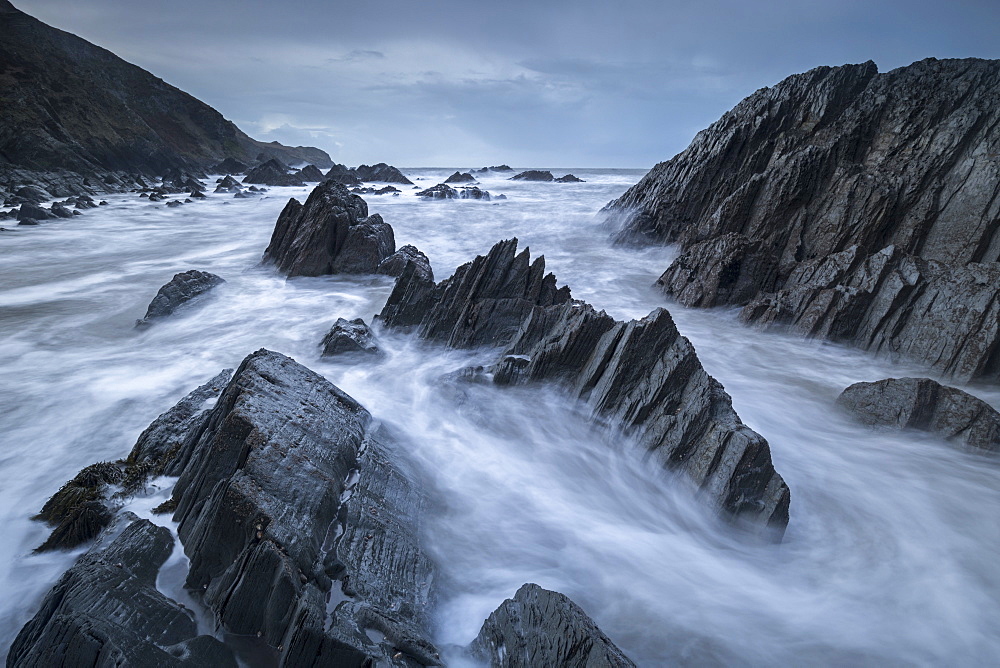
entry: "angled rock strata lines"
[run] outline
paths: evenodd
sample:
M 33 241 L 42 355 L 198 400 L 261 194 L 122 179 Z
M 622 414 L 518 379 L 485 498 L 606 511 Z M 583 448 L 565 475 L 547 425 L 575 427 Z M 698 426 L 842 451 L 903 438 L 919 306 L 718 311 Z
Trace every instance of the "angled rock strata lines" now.
M 226 281 L 214 274 L 197 270 L 189 270 L 174 275 L 172 279 L 161 287 L 151 302 L 143 319 L 137 321 L 137 326 L 145 326 L 160 318 L 166 317 L 172 314 L 180 307 L 208 292 Z
M 620 322 L 582 302 L 571 299 L 569 287 L 557 288 L 554 275 L 545 273 L 543 257 L 530 261 L 528 249 L 517 254 L 517 239 L 498 242 L 488 254 L 458 268 L 453 276 L 435 284 L 408 268 L 400 277 L 379 318 L 385 327 L 415 330 L 420 337 L 439 341 L 456 348 L 491 346 L 504 351 L 492 370 L 495 384 L 518 384 L 542 380 L 560 383 L 573 395 L 590 404 L 596 416 L 634 436 L 653 460 L 668 469 L 681 471 L 700 491 L 700 495 L 720 514 L 765 533 L 779 537 L 788 522 L 789 490 L 773 467 L 767 441 L 740 422 L 723 387 L 704 371 L 690 342 L 678 332 L 668 312 L 659 308 L 641 321 Z
M 927 59 L 880 75 L 874 63 L 818 68 L 752 94 L 693 140 L 686 150 L 656 168 L 604 210 L 621 220 L 620 240 L 679 244 L 681 253 L 657 283 L 666 293 L 688 306 L 741 305 L 743 320 L 765 328 L 780 326 L 885 354 L 915 360 L 959 381 L 1000 378 L 1000 161 L 1000 61 Z

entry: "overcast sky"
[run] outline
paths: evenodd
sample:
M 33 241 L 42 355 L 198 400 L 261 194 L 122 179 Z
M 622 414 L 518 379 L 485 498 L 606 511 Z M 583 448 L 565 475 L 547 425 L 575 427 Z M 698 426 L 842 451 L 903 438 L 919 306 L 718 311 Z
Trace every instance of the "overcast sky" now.
M 337 161 L 352 165 L 382 161 L 401 166 L 478 166 L 505 162 L 515 166 L 574 167 L 649 167 L 683 149 L 697 132 L 756 89 L 817 66 L 875 61 L 883 72 L 929 56 L 1000 58 L 1000 1 L 864 0 L 695 0 L 691 1 L 601 0 L 517 0 L 453 2 L 294 0 L 170 0 L 11 0 L 20 10 L 107 48 L 215 107 L 256 139 L 322 147 Z

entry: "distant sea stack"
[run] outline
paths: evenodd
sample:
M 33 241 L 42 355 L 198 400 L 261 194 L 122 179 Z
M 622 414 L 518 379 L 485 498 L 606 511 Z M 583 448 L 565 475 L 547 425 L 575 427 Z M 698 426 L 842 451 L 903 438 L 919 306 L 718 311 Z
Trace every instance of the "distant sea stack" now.
M 171 169 L 203 170 L 229 157 L 249 165 L 274 157 L 286 163 L 310 163 L 325 169 L 334 164 L 323 150 L 307 147 L 290 147 L 253 140 L 213 108 L 108 51 L 71 34 L 55 29 L 20 11 L 5 0 L 0 0 L 0 88 L 3 100 L 0 118 L 0 185 L 7 188 L 32 182 L 45 184 L 51 192 L 67 181 L 97 190 L 121 189 L 132 175 L 157 176 Z
M 621 219 L 620 241 L 679 244 L 681 253 L 657 282 L 665 292 L 687 306 L 741 305 L 743 321 L 765 328 L 788 327 L 807 335 L 845 342 L 882 354 L 914 360 L 958 381 L 1000 379 L 1000 61 L 927 59 L 880 75 L 874 63 L 818 68 L 757 91 L 697 136 L 686 150 L 660 165 L 604 210 Z

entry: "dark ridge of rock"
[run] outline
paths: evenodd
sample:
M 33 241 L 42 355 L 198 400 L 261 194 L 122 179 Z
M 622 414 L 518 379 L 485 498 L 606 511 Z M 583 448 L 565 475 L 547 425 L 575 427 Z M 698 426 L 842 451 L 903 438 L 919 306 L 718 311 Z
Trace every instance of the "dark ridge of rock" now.
M 554 177 L 550 171 L 533 170 L 530 170 L 519 173 L 508 180 L 517 180 L 532 181 L 549 182 L 553 181 Z
M 362 354 L 376 356 L 382 355 L 382 351 L 378 346 L 376 338 L 370 327 L 361 318 L 349 321 L 343 318 L 339 318 L 331 329 L 325 336 L 321 343 L 323 350 L 322 355 L 326 357 L 348 354 Z
M 446 184 L 442 183 L 416 193 L 416 196 L 431 199 L 457 199 L 459 196 L 457 190 Z
M 57 218 L 62 218 L 64 219 L 73 217 L 73 212 L 68 209 L 63 205 L 59 203 L 54 203 L 50 209 L 53 216 Z
M 100 668 L 115 668 L 123 666 L 213 666 L 237 668 L 231 650 L 214 638 L 198 634 L 196 624 L 189 611 L 156 589 L 156 579 L 159 569 L 171 554 L 174 542 L 169 530 L 128 514 L 120 519 L 123 530 L 110 532 L 67 571 L 46 595 L 38 612 L 21 630 L 9 650 L 7 666 L 21 668 L 49 668 L 53 666 L 94 666 Z
M 604 211 L 622 220 L 621 240 L 679 244 L 682 252 L 658 282 L 664 291 L 688 306 L 745 305 L 743 319 L 763 325 L 784 324 L 806 333 L 913 360 L 960 380 L 1000 380 L 1000 340 L 995 335 L 995 315 L 1000 295 L 1000 205 L 1000 164 L 988 157 L 1000 152 L 1000 61 L 927 59 L 880 75 L 874 63 L 818 68 L 756 92 L 695 138 L 686 150 L 658 166 Z M 989 334 L 970 334 L 971 311 L 986 308 Z M 933 310 L 934 326 L 928 327 L 916 311 L 922 308 Z
M 228 175 L 220 181 L 215 190 L 216 193 L 232 193 L 241 192 L 243 188 L 242 184 L 230 175 Z
M 25 202 L 38 205 L 53 199 L 52 195 L 40 187 L 32 185 L 27 185 L 16 190 L 15 195 L 19 200 L 19 202 Z
M 511 599 L 505 600 L 486 620 L 477 637 L 470 646 L 470 653 L 477 659 L 488 663 L 491 668 L 519 668 L 525 666 L 555 666 L 581 668 L 630 668 L 635 666 L 579 606 L 562 594 L 544 589 L 534 584 L 524 584 Z
M 57 218 L 52 212 L 40 206 L 26 202 L 20 206 L 17 217 L 18 221 L 23 221 L 29 219 L 37 221 L 52 219 Z
M 174 490 L 179 534 L 191 563 L 186 586 L 199 592 L 226 633 L 258 637 L 262 649 L 284 666 L 360 666 L 378 663 L 403 667 L 438 665 L 437 652 L 429 640 L 429 592 L 433 578 L 433 567 L 419 544 L 420 517 L 426 501 L 413 473 L 403 467 L 403 452 L 374 422 L 364 408 L 325 379 L 283 355 L 263 350 L 246 357 L 202 427 L 191 434 L 197 439 L 190 459 Z M 384 640 L 370 640 L 368 629 L 380 635 Z
M 585 182 L 584 180 L 579 178 L 572 174 L 567 174 L 563 176 L 553 180 L 561 183 L 580 183 Z
M 19 220 L 18 225 L 21 226 L 37 226 L 41 223 L 35 219 L 31 218 L 26 218 Z
M 325 180 L 325 177 L 318 167 L 310 164 L 298 171 L 296 175 L 299 179 L 305 182 L 321 182 Z
M 240 199 L 250 199 L 255 196 L 249 192 L 245 191 L 238 191 L 233 194 L 233 198 Z
M 469 199 L 486 201 L 490 201 L 491 197 L 490 192 L 483 190 L 476 186 L 464 187 L 458 189 L 458 199 Z
M 305 185 L 299 174 L 289 174 L 286 166 L 276 159 L 271 159 L 256 167 L 249 171 L 242 181 L 245 184 L 255 184 L 273 186 L 300 186 Z
M 395 183 L 413 185 L 411 181 L 405 177 L 400 170 L 385 163 L 378 163 L 371 166 L 365 165 L 361 165 L 353 170 L 356 176 L 363 181 Z
M 380 195 L 393 194 L 401 192 L 400 190 L 391 185 L 387 185 L 381 188 L 377 188 L 369 186 L 367 187 L 356 187 L 351 189 L 352 193 L 361 195 L 368 194 Z
M 851 385 L 837 398 L 837 403 L 866 425 L 925 431 L 968 447 L 991 452 L 1000 451 L 1000 413 L 982 400 L 956 388 L 946 386 L 927 378 L 890 378 L 868 383 L 864 382 Z
M 8 102 L 0 119 L 0 150 L 5 166 L 22 172 L 9 178 L 21 184 L 33 182 L 32 173 L 40 178 L 61 180 L 63 173 L 75 174 L 75 183 L 90 178 L 94 192 L 127 190 L 122 181 L 137 173 L 154 176 L 171 167 L 202 169 L 229 155 L 245 162 L 264 149 L 293 162 L 311 162 L 325 167 L 333 163 L 327 154 L 315 148 L 285 146 L 254 141 L 213 108 L 109 52 L 78 37 L 49 26 L 14 8 L 0 14 L 0 81 Z
M 398 277 L 402 275 L 407 266 L 414 265 L 415 279 L 421 281 L 433 281 L 433 271 L 428 257 L 413 245 L 405 245 L 380 263 L 375 273 Z
M 154 298 L 150 303 L 145 316 L 142 320 L 137 321 L 137 325 L 149 325 L 153 319 L 169 316 L 179 307 L 225 282 L 221 277 L 210 273 L 197 270 L 190 270 L 175 275 L 170 281 L 161 287 Z
M 243 174 L 249 169 L 248 165 L 231 157 L 227 157 L 222 161 L 208 168 L 208 172 L 212 174 Z
M 326 180 L 329 180 L 349 186 L 358 186 L 362 185 L 362 181 L 354 171 L 341 164 L 335 164 L 330 169 L 325 176 Z
M 443 182 L 447 184 L 452 183 L 460 183 L 475 182 L 475 178 L 469 173 L 464 173 L 457 171 L 450 176 Z
M 529 264 L 529 250 L 516 254 L 517 239 L 497 243 L 488 254 L 458 268 L 453 276 L 435 285 L 408 267 L 400 277 L 379 317 L 384 326 L 415 330 L 421 338 L 440 341 L 458 349 L 489 345 L 504 350 L 493 370 L 496 384 L 508 385 L 542 381 L 555 382 L 591 407 L 595 416 L 635 438 L 651 460 L 666 469 L 681 472 L 699 491 L 699 496 L 719 514 L 769 537 L 780 536 L 788 522 L 789 489 L 774 470 L 767 441 L 741 423 L 724 388 L 703 369 L 691 343 L 679 334 L 668 312 L 659 308 L 641 321 L 620 322 L 580 301 L 571 300 L 569 287 L 557 288 L 554 275 L 544 273 L 544 257 Z
M 490 166 L 488 171 L 505 172 L 509 172 L 514 170 L 509 166 L 504 164 L 497 166 Z
M 207 198 L 203 191 L 192 191 L 189 196 L 190 198 L 199 199 L 203 199 Z

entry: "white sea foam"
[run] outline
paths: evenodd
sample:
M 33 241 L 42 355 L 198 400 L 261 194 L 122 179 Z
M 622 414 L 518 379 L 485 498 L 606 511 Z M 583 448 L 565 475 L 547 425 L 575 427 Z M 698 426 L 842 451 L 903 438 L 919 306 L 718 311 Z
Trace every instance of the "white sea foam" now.
M 770 440 L 775 465 L 792 489 L 791 523 L 782 546 L 747 546 L 714 520 L 681 488 L 645 466 L 626 441 L 590 428 L 575 406 L 553 390 L 441 386 L 440 375 L 488 356 L 444 349 L 383 332 L 385 361 L 354 366 L 319 358 L 319 339 L 338 317 L 371 319 L 392 289 L 388 277 L 286 279 L 257 264 L 287 197 L 305 198 L 310 188 L 272 188 L 265 198 L 241 201 L 221 194 L 171 210 L 131 195 L 108 198 L 112 204 L 71 219 L 3 233 L 0 291 L 2 426 L 0 433 L 0 521 L 6 535 L 0 546 L 0 644 L 5 647 L 36 608 L 44 592 L 79 553 L 32 555 L 47 529 L 29 518 L 61 484 L 90 462 L 124 456 L 147 424 L 191 389 L 261 346 L 280 351 L 327 376 L 401 434 L 443 501 L 427 520 L 428 546 L 442 566 L 438 642 L 467 644 L 487 614 L 526 581 L 570 595 L 639 665 L 658 666 L 671 661 L 760 665 L 986 665 L 1000 661 L 1000 590 L 997 461 L 955 450 L 929 437 L 869 432 L 834 410 L 833 400 L 852 381 L 926 373 L 833 345 L 756 332 L 739 325 L 732 310 L 690 310 L 668 305 L 681 331 L 693 341 L 706 368 L 724 384 L 743 420 Z M 611 247 L 596 211 L 638 179 L 642 172 L 572 170 L 587 184 L 513 183 L 497 173 L 480 178 L 484 187 L 508 201 L 421 201 L 406 186 L 401 196 L 369 196 L 369 208 L 395 227 L 397 245 L 412 243 L 430 256 L 438 280 L 500 239 L 517 236 L 579 297 L 619 318 L 641 316 L 666 302 L 649 286 L 669 262 L 671 250 Z M 160 285 L 189 267 L 214 272 L 228 281 L 206 299 L 143 331 L 132 327 Z M 407 170 L 422 188 L 439 183 L 454 170 Z M 998 407 L 1000 392 L 972 389 Z

